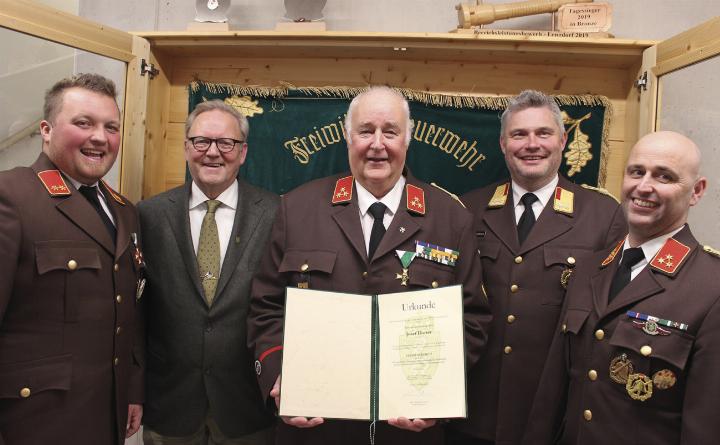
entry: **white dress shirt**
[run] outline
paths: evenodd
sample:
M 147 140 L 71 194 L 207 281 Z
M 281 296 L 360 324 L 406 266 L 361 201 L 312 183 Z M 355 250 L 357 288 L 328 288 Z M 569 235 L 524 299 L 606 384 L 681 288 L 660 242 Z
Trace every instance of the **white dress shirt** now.
M 406 181 L 402 175 L 392 189 L 379 200 L 356 181 L 355 182 L 358 199 L 359 213 L 366 249 L 366 253 L 368 252 L 371 233 L 374 220 L 373 216 L 368 211 L 369 207 L 376 202 L 382 202 L 387 208 L 384 215 L 383 224 L 386 230 L 391 223 L 394 216 L 398 209 Z
M 559 180 L 557 173 L 552 181 L 537 190 L 532 192 L 538 199 L 532 204 L 532 208 L 536 221 L 537 221 L 545 206 L 553 196 Z M 518 223 L 524 210 L 524 206 L 521 201 L 522 196 L 529 192 L 512 180 L 513 199 L 515 214 L 515 222 Z
M 231 185 L 216 198 L 221 204 L 217 209 L 215 215 L 220 246 L 220 267 L 221 269 L 230 240 L 235 217 L 238 195 L 238 182 L 234 181 Z M 207 206 L 206 201 L 209 199 L 193 181 L 191 188 L 191 192 L 189 202 L 189 215 L 191 235 L 195 254 L 197 255 L 199 241 L 202 222 L 207 212 Z

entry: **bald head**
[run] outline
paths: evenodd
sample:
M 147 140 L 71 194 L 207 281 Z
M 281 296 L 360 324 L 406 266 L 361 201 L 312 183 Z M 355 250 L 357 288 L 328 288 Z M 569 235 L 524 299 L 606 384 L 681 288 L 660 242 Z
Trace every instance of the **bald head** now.
M 707 182 L 699 173 L 701 158 L 700 150 L 693 141 L 681 134 L 669 131 L 663 131 L 645 135 L 635 145 L 630 153 L 624 175 L 622 190 L 623 206 L 629 225 L 629 237 L 631 245 L 635 246 L 673 231 L 686 223 L 690 207 L 696 205 L 704 193 Z

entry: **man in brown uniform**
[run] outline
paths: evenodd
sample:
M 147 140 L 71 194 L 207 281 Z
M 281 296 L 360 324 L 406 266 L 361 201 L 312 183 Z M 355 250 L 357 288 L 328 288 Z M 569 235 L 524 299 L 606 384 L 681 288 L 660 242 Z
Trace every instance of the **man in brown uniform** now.
M 408 105 L 404 98 L 389 88 L 379 87 L 357 96 L 349 107 L 346 123 L 350 168 L 352 173 L 313 181 L 284 196 L 271 235 L 270 248 L 253 283 L 248 340 L 256 358 L 256 369 L 262 394 L 278 402 L 285 286 L 299 286 L 322 290 L 368 294 L 398 292 L 458 284 L 463 284 L 465 316 L 465 336 L 468 367 L 475 362 L 486 342 L 486 327 L 491 319 L 482 287 L 482 275 L 472 225 L 472 216 L 448 195 L 417 180 L 403 167 L 412 131 Z M 297 418 L 283 418 L 277 429 L 278 444 L 368 444 L 370 422 Z M 378 444 L 411 444 L 442 443 L 443 434 L 435 419 L 397 419 L 377 423 L 376 438 Z M 407 283 L 397 277 L 403 268 L 395 249 L 415 252 L 417 240 L 459 251 L 459 258 L 454 266 L 417 258 L 410 264 Z
M 524 444 L 580 444 L 584 445 L 644 443 L 658 445 L 694 445 L 717 444 L 720 436 L 720 381 L 720 280 L 720 253 L 711 247 L 699 245 L 686 223 L 690 207 L 698 203 L 705 190 L 707 180 L 699 175 L 700 151 L 692 141 L 677 133 L 664 131 L 642 137 L 630 153 L 623 180 L 622 193 L 623 209 L 628 219 L 629 235 L 613 248 L 599 252 L 579 268 L 568 290 L 565 310 L 544 371 L 533 412 L 537 417 Z
M 120 117 L 114 84 L 100 75 L 84 74 L 58 82 L 46 95 L 44 116 L 40 129 L 43 142 L 42 153 L 31 167 L 21 167 L 0 173 L 0 357 L 0 445 L 44 445 L 62 443 L 77 445 L 120 444 L 139 429 L 142 414 L 143 378 L 142 324 L 140 305 L 143 261 L 138 238 L 137 213 L 131 203 L 111 189 L 101 179 L 114 164 L 120 144 Z
M 566 138 L 560 110 L 553 99 L 539 92 L 528 90 L 511 100 L 501 119 L 501 147 L 512 179 L 468 193 L 461 199 L 475 215 L 475 227 L 484 276 L 494 317 L 487 353 L 469 372 L 468 392 L 469 418 L 463 421 L 452 422 L 447 429 L 448 442 L 452 444 L 519 444 L 527 422 L 532 401 L 560 312 L 566 285 L 575 267 L 585 261 L 593 251 L 609 246 L 625 233 L 625 223 L 619 205 L 612 197 L 576 185 L 558 175 Z

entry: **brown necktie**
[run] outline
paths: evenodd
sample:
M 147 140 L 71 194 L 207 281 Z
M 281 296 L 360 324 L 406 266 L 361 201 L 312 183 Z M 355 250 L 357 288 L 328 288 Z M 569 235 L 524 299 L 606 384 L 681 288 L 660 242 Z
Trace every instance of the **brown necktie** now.
M 217 224 L 215 218 L 215 213 L 221 202 L 217 200 L 207 200 L 207 212 L 202 222 L 198 246 L 197 260 L 201 280 L 208 306 L 212 304 L 215 294 L 220 271 L 220 247 Z

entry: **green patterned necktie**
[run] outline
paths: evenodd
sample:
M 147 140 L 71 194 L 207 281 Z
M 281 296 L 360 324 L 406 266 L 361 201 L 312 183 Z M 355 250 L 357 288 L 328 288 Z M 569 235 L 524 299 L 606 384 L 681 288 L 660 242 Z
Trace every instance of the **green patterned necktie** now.
M 199 240 L 197 258 L 200 276 L 205 295 L 206 301 L 209 307 L 214 300 L 220 269 L 220 246 L 217 226 L 215 218 L 215 213 L 221 202 L 217 200 L 206 200 L 208 209 L 202 223 Z

